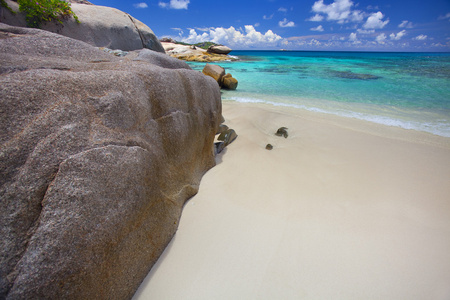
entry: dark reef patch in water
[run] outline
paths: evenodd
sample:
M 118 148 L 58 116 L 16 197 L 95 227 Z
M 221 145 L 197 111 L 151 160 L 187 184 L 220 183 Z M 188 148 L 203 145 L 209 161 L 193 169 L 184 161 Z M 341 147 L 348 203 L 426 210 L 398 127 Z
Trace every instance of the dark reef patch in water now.
M 347 79 L 366 80 L 373 80 L 381 78 L 381 77 L 375 75 L 369 74 L 356 73 L 349 71 L 330 71 L 331 74 L 336 77 L 341 78 Z
M 255 69 L 259 72 L 271 73 L 278 74 L 287 74 L 300 73 L 305 74 L 308 68 L 308 67 L 303 66 L 299 66 L 279 65 L 275 64 L 268 67 L 257 68 Z

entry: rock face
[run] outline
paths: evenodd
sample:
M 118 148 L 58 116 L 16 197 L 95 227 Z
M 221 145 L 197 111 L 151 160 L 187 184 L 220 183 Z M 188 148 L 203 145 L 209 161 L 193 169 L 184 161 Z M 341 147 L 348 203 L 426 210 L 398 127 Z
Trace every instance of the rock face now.
M 218 130 L 221 117 L 220 92 L 214 80 L 190 69 L 184 62 L 150 50 L 135 51 L 122 58 L 106 53 L 83 42 L 40 30 L 15 27 L 0 24 L 0 234 L 0 299 L 130 299 L 175 233 L 183 204 L 197 191 L 201 176 L 214 165 L 214 135 Z
M 61 24 L 57 22 L 53 22 L 42 24 L 42 29 L 86 42 L 97 47 L 103 47 L 128 51 L 145 48 L 164 53 L 164 49 L 152 30 L 147 26 L 134 18 L 128 14 L 116 9 L 108 7 L 76 3 L 72 3 L 71 7 L 74 13 L 78 16 L 80 23 L 76 23 L 73 18 L 69 18 Z M 11 14 L 8 10 L 4 9 L 0 15 L 0 22 L 15 26 L 26 27 L 25 17 L 23 13 Z M 18 3 L 10 0 L 5 0 L 9 7 L 18 12 Z
M 93 5 L 91 2 L 84 0 L 70 0 L 66 2 L 74 3 L 78 3 L 82 4 Z
M 220 45 L 210 45 L 212 46 L 208 47 L 207 52 L 212 53 L 225 55 L 229 54 L 232 50 L 232 49 L 226 46 Z

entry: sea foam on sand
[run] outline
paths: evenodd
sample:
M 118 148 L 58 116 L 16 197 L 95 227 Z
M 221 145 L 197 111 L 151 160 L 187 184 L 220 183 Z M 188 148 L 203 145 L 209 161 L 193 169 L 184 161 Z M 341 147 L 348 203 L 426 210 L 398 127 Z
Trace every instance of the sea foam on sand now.
M 239 136 L 217 160 L 218 164 L 203 177 L 198 194 L 185 205 L 178 232 L 137 292 L 133 299 L 450 299 L 450 139 L 420 132 L 384 126 L 347 118 L 261 104 L 243 104 L 226 102 L 223 106 L 223 114 L 229 127 L 235 129 Z M 288 127 L 288 138 L 274 136 L 275 131 L 282 126 Z M 264 149 L 267 143 L 273 144 L 273 151 Z

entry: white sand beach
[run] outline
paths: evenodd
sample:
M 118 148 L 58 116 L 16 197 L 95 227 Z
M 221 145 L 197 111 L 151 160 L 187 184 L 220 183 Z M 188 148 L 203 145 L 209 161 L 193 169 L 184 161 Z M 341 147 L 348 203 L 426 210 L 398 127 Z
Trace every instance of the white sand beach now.
M 275 106 L 224 102 L 223 114 L 229 127 L 235 129 L 239 136 L 217 159 L 218 164 L 203 177 L 199 193 L 186 204 L 180 222 L 178 232 L 137 292 L 133 299 L 406 299 L 450 299 L 450 139 L 425 133 L 380 125 L 352 119 Z M 281 126 L 288 127 L 289 138 L 278 137 L 273 134 Z M 267 143 L 273 144 L 273 151 L 264 149 Z

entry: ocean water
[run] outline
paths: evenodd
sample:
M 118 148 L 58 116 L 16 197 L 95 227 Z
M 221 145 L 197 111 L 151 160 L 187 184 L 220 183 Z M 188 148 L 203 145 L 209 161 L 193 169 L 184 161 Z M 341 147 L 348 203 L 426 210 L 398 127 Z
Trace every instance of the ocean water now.
M 216 63 L 223 67 L 240 82 L 236 91 L 223 91 L 222 100 L 257 103 L 261 102 L 298 108 L 365 120 L 382 124 L 427 132 L 443 136 L 450 137 L 450 53 L 390 53 L 368 52 L 319 52 L 287 51 L 233 51 L 230 55 L 237 56 L 238 61 Z M 205 63 L 190 63 L 192 68 L 201 71 Z

